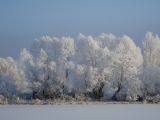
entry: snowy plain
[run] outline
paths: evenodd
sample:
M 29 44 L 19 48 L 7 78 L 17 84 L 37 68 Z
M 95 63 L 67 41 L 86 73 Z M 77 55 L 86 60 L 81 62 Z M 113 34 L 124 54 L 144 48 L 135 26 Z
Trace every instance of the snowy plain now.
M 160 120 L 160 105 L 158 104 L 104 104 L 106 105 L 100 104 L 95 105 L 90 104 L 92 105 L 4 105 L 0 106 L 0 119 L 3 120 L 105 120 L 153 120 Z

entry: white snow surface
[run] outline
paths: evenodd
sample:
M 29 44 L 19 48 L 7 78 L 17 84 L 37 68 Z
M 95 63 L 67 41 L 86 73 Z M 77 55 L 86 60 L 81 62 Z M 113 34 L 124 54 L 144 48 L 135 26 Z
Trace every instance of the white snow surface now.
M 154 120 L 160 120 L 160 105 L 158 104 L 104 104 L 99 104 L 93 105 L 95 104 L 90 104 L 88 105 L 1 105 L 0 108 L 0 120 L 105 120 Z

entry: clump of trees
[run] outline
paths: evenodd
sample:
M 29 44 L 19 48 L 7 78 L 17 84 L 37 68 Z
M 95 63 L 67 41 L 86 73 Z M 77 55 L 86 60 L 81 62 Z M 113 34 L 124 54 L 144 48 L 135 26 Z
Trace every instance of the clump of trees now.
M 6 98 L 18 97 L 27 98 L 28 95 L 30 95 L 30 99 L 60 99 L 69 96 L 75 98 L 78 96 L 88 98 L 100 100 L 135 101 L 143 100 L 147 95 L 152 97 L 160 94 L 160 37 L 156 34 L 149 32 L 145 36 L 143 43 L 143 48 L 138 47 L 130 37 L 125 35 L 121 37 L 117 37 L 112 34 L 102 34 L 96 37 L 86 36 L 82 34 L 75 40 L 69 37 L 64 37 L 60 38 L 54 37 L 44 36 L 34 42 L 29 51 L 25 48 L 21 51 L 18 60 L 14 60 L 14 59 L 10 57 L 6 58 L 0 58 L 0 95 Z

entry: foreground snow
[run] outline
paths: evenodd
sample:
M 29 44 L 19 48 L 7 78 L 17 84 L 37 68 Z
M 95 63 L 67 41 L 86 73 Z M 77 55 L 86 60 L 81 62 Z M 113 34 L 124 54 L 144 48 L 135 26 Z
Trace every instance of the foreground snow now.
M 160 118 L 159 114 L 160 112 L 160 105 L 139 104 L 122 104 L 106 104 L 108 105 L 100 104 L 90 104 L 88 105 L 44 105 L 46 106 L 40 105 L 33 105 L 35 106 L 27 105 L 17 105 L 19 106 L 13 105 L 8 105 L 0 106 L 0 115 L 2 120 L 96 120 L 101 119 L 120 120 L 159 120 Z

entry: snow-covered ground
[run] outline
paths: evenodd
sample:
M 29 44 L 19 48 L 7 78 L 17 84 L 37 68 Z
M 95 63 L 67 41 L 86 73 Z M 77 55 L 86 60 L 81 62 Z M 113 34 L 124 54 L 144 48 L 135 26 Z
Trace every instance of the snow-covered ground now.
M 160 120 L 160 105 L 158 104 L 109 104 L 100 104 L 92 105 L 94 104 L 90 104 L 88 105 L 4 105 L 0 106 L 0 120 Z

